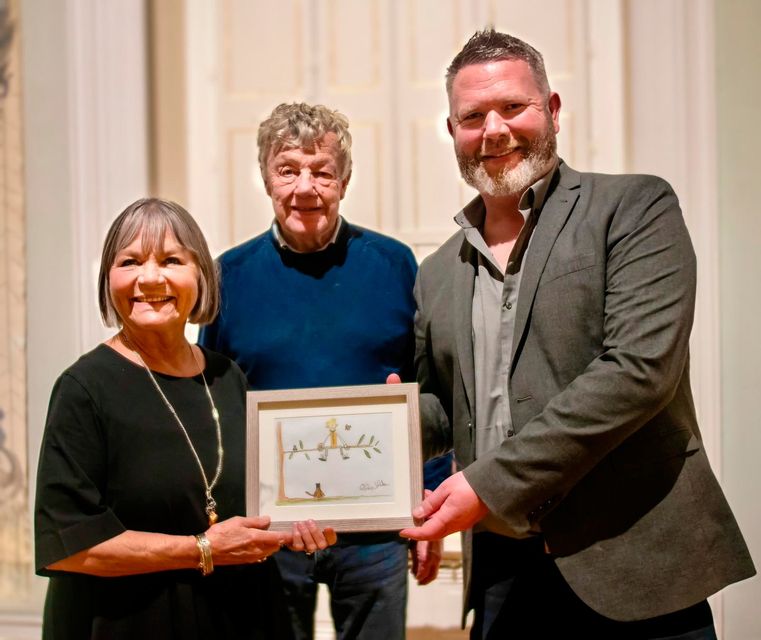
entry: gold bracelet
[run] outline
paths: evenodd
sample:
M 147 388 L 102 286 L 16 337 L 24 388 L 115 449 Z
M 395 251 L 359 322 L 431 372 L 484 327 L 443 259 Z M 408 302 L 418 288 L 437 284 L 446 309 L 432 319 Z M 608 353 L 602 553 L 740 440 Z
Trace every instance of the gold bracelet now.
M 200 560 L 198 566 L 199 570 L 204 577 L 210 574 L 214 571 L 214 567 L 212 557 L 212 551 L 211 544 L 205 534 L 206 533 L 200 533 L 195 536 L 197 546 L 200 553 Z

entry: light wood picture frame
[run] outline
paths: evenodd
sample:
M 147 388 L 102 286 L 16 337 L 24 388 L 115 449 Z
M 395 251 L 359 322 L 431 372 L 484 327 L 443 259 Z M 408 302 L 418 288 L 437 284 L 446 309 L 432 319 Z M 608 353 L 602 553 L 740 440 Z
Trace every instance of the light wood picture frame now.
M 248 515 L 269 515 L 272 520 L 270 530 L 289 530 L 294 521 L 313 519 L 322 527 L 329 526 L 340 532 L 363 531 L 393 531 L 414 525 L 411 510 L 422 498 L 423 486 L 418 387 L 417 383 L 406 383 L 247 392 L 246 506 Z

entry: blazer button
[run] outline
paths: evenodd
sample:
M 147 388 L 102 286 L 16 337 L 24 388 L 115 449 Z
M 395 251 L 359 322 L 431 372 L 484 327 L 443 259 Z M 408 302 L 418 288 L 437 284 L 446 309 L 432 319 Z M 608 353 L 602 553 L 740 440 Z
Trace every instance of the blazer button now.
M 509 429 L 507 432 L 507 436 L 509 437 L 513 437 L 515 435 L 515 431 L 513 429 Z

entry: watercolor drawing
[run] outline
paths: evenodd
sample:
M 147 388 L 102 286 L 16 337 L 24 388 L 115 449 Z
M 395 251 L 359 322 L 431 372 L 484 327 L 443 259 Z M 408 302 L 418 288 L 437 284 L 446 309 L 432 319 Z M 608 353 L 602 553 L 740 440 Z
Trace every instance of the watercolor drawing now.
M 372 503 L 392 500 L 394 495 L 392 444 L 393 433 L 391 412 L 380 413 L 341 415 L 330 414 L 314 416 L 279 418 L 275 420 L 276 432 L 276 452 L 279 474 L 276 505 L 298 504 L 317 500 L 323 503 Z

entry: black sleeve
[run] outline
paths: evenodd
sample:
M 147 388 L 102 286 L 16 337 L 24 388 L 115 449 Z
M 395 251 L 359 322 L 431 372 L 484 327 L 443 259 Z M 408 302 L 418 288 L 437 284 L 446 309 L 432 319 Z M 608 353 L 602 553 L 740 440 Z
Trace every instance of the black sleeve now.
M 64 373 L 57 381 L 52 392 L 38 466 L 35 514 L 35 538 L 36 570 L 39 575 L 50 575 L 45 567 L 124 532 L 125 528 L 105 502 L 104 493 L 107 480 L 107 444 L 99 414 L 88 391 L 70 374 Z

